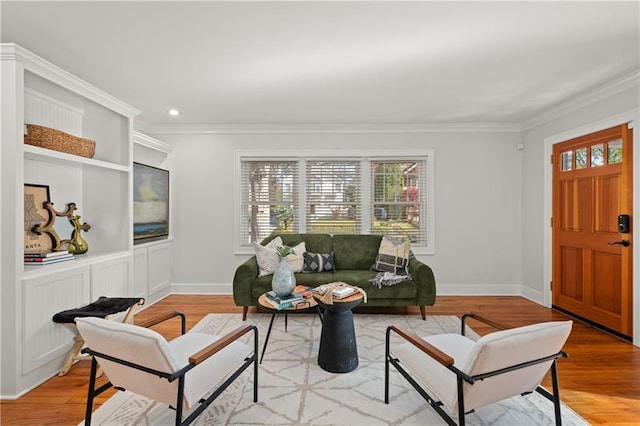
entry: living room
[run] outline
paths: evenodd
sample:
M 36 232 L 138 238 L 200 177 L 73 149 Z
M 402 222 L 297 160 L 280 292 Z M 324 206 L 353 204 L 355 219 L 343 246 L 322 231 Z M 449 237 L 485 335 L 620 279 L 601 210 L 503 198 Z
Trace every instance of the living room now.
M 555 143 L 629 122 L 637 123 L 639 106 L 638 5 L 634 2 L 590 2 L 498 3 L 363 2 L 353 3 L 199 2 L 187 5 L 176 2 L 98 2 L 94 4 L 2 1 L 2 43 L 15 43 L 141 111 L 131 122 L 140 139 L 160 140 L 161 166 L 171 171 L 169 283 L 157 292 L 145 294 L 150 304 L 168 295 L 231 295 L 234 270 L 254 253 L 240 238 L 239 174 L 242 158 L 319 157 L 333 159 L 407 155 L 426 156 L 432 160 L 432 191 L 428 196 L 429 242 L 412 248 L 417 258 L 432 267 L 437 281 L 437 304 L 465 296 L 523 298 L 547 309 L 552 303 L 551 229 L 552 193 L 550 154 Z M 24 314 L 10 307 L 22 304 L 21 281 L 7 271 L 22 263 L 15 255 L 15 241 L 2 244 L 2 304 L 3 342 L 21 342 L 20 328 L 7 328 Z M 15 397 L 36 384 L 18 378 L 19 356 L 3 350 L 3 397 Z M 89 253 L 100 244 L 100 216 L 80 207 L 82 218 L 95 228 L 83 234 L 89 243 Z M 13 151 L 2 151 L 2 206 L 17 199 L 5 171 Z M 633 306 L 640 306 L 640 280 L 633 278 Z M 78 198 L 54 199 L 56 207 L 90 197 L 78 190 Z M 633 330 L 640 330 L 640 314 L 634 309 Z M 128 295 L 139 295 L 132 277 Z M 3 224 L 3 239 L 16 231 Z M 179 108 L 180 116 L 168 116 L 167 108 Z M 633 251 L 633 270 L 640 266 L 639 256 Z M 640 333 L 634 332 L 632 345 L 640 346 Z M 152 163 L 154 154 L 146 153 L 142 162 Z M 638 184 L 632 202 L 638 208 Z M 117 243 L 132 252 L 128 242 Z

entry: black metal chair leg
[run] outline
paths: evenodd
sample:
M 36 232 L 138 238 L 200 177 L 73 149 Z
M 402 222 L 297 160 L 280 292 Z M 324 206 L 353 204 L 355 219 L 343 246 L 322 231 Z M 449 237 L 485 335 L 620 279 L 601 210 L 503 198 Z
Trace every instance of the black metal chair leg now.
M 385 404 L 389 404 L 389 366 L 390 348 L 389 335 L 389 331 L 387 331 L 387 335 L 385 353 L 385 367 L 384 398 Z
M 254 332 L 254 358 L 253 362 L 254 366 L 254 382 L 253 403 L 258 402 L 258 363 L 257 359 L 258 341 L 258 335 L 257 328 Z
M 176 411 L 175 426 L 182 426 L 182 413 L 183 409 L 184 391 L 184 383 L 185 377 L 183 374 L 178 380 L 178 392 L 176 404 Z
M 458 376 L 457 379 L 458 406 L 458 422 L 459 426 L 465 426 L 465 415 L 464 400 L 463 383 L 464 383 L 462 378 Z
M 261 364 L 266 350 L 267 344 L 269 339 L 276 313 L 274 312 L 272 315 L 269 326 L 268 330 L 263 347 L 259 363 Z
M 88 392 L 87 403 L 85 417 L 85 425 L 90 426 L 91 422 L 93 402 L 95 393 L 95 387 L 97 367 L 97 362 L 94 357 L 92 357 L 90 373 L 90 378 Z
M 551 367 L 552 381 L 553 395 L 553 399 L 555 415 L 555 421 L 557 426 L 561 426 L 562 422 L 561 417 L 561 407 L 559 393 L 559 387 L 558 382 L 556 361 L 554 360 Z

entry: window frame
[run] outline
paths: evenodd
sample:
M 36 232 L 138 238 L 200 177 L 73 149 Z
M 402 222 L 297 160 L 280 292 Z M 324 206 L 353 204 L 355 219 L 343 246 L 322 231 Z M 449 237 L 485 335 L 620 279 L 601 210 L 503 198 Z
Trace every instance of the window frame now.
M 371 168 L 371 161 L 424 161 L 426 165 L 425 202 L 425 218 L 421 215 L 420 220 L 426 222 L 426 245 L 412 245 L 412 251 L 419 255 L 435 255 L 435 153 L 433 149 L 414 150 L 349 150 L 341 151 L 335 154 L 326 151 L 282 150 L 257 151 L 239 150 L 234 151 L 234 189 L 232 198 L 234 217 L 234 250 L 236 255 L 243 255 L 254 254 L 254 249 L 249 245 L 241 244 L 242 190 L 242 161 L 298 161 L 298 187 L 300 192 L 296 212 L 298 216 L 297 221 L 300 234 L 307 232 L 306 213 L 307 202 L 306 185 L 306 161 L 335 161 L 356 160 L 360 162 L 361 184 L 361 192 L 360 203 L 362 210 L 360 228 L 360 233 L 368 233 L 371 228 L 373 213 L 370 209 L 372 193 Z

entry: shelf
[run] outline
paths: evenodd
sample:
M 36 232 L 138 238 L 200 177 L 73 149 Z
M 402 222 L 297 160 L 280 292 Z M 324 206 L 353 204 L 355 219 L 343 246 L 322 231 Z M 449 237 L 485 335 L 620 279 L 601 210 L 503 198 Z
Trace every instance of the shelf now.
M 30 279 L 48 275 L 73 269 L 91 265 L 105 261 L 130 256 L 130 251 L 120 251 L 122 252 L 102 253 L 89 253 L 76 255 L 74 260 L 55 263 L 48 265 L 33 266 L 25 265 L 22 279 Z
M 83 165 L 124 172 L 130 172 L 130 167 L 129 166 L 83 157 L 52 150 L 25 144 L 23 147 L 25 160 L 42 160 L 67 165 Z

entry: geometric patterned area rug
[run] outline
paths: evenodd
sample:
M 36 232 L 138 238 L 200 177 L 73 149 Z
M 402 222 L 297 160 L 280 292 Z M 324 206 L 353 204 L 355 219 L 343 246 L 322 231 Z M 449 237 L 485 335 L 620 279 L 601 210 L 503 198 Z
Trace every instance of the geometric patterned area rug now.
M 258 403 L 252 403 L 252 368 L 243 373 L 196 421 L 194 425 L 364 425 L 441 425 L 446 424 L 410 385 L 391 367 L 390 404 L 384 404 L 384 343 L 386 327 L 391 324 L 403 325 L 412 329 L 422 336 L 445 333 L 460 333 L 460 320 L 454 316 L 428 316 L 426 322 L 416 315 L 388 315 L 354 314 L 359 361 L 359 366 L 352 372 L 341 374 L 328 373 L 316 365 L 321 328 L 318 314 L 289 314 L 288 329 L 284 332 L 284 314 L 276 317 L 263 362 L 259 366 Z M 467 425 L 554 425 L 553 403 L 535 392 L 526 396 L 519 396 L 481 408 L 466 416 Z M 93 413 L 92 425 L 172 425 L 176 413 L 166 406 L 128 392 L 118 392 Z M 194 327 L 194 331 L 221 335 L 242 323 L 240 314 L 209 314 Z M 259 331 L 259 353 L 262 349 L 271 314 L 250 314 L 247 321 L 256 325 Z M 562 420 L 564 425 L 584 425 L 589 424 L 563 403 Z

